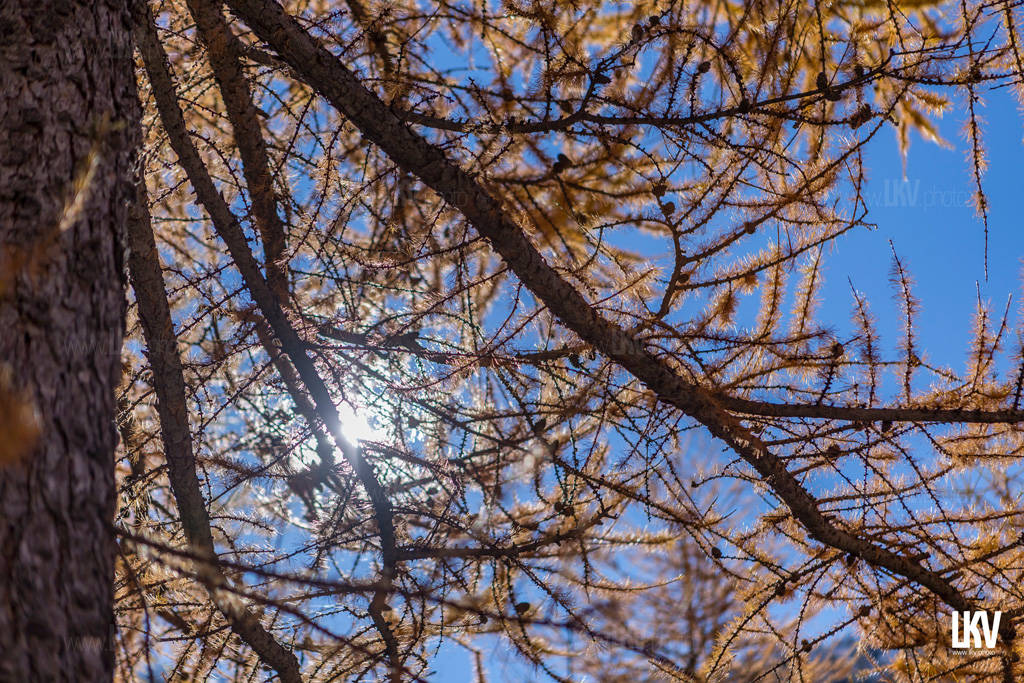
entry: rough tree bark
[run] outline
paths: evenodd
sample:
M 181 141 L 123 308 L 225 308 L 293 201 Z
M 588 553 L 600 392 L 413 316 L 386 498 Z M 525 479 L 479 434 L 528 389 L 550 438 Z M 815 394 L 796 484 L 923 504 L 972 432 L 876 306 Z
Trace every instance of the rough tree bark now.
M 103 681 L 112 677 L 114 541 L 111 532 L 115 498 L 113 458 L 116 445 L 114 390 L 120 375 L 119 355 L 124 328 L 124 226 L 133 192 L 131 167 L 137 133 L 138 106 L 133 69 L 129 4 L 126 0 L 6 0 L 0 4 L 0 238 L 0 402 L 10 409 L 0 418 L 0 439 L 5 441 L 0 464 L 0 681 Z

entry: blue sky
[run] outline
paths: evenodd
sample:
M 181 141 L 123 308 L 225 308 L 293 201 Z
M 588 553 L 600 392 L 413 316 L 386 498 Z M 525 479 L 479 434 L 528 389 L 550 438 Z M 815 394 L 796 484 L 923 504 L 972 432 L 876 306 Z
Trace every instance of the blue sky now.
M 984 266 L 984 227 L 969 202 L 973 188 L 972 168 L 966 153 L 969 145 L 963 136 L 964 110 L 957 106 L 940 121 L 941 134 L 955 147 L 948 149 L 914 136 L 907 160 L 905 180 L 894 133 L 878 135 L 869 146 L 867 157 L 870 179 L 866 194 L 873 199 L 869 219 L 879 226 L 874 230 L 859 229 L 838 238 L 829 258 L 822 293 L 822 319 L 846 325 L 852 305 L 848 276 L 856 288 L 867 295 L 889 351 L 898 340 L 900 318 L 888 278 L 892 260 L 889 241 L 918 284 L 915 291 L 921 305 L 918 321 L 918 338 L 932 363 L 962 369 L 979 292 L 1000 314 L 1009 294 L 1014 296 L 1013 320 L 1019 320 L 1021 257 L 1024 253 L 1020 200 L 1024 184 L 1020 166 L 1021 144 L 1020 116 L 1011 93 L 1006 89 L 992 92 L 982 113 L 987 120 L 984 135 L 990 165 L 982 183 L 989 201 L 989 273 L 986 281 Z
M 1011 325 L 1019 321 L 1021 256 L 1024 252 L 1024 232 L 1018 227 L 1018 197 L 1024 188 L 1017 164 L 1021 149 L 1021 125 L 1016 103 L 1008 89 L 986 94 L 984 139 L 990 164 L 983 183 L 989 202 L 988 279 L 985 275 L 983 224 L 970 204 L 973 187 L 972 169 L 962 131 L 965 120 L 965 107 L 955 105 L 939 123 L 940 134 L 953 146 L 948 149 L 913 134 L 905 169 L 893 129 L 882 130 L 867 147 L 868 182 L 865 193 L 874 229 L 858 228 L 842 236 L 827 251 L 818 320 L 837 329 L 841 338 L 849 337 L 852 300 L 849 281 L 868 298 L 880 332 L 885 356 L 895 357 L 901 329 L 901 315 L 889 277 L 892 260 L 891 244 L 917 283 L 915 293 L 921 305 L 917 321 L 919 352 L 931 365 L 963 370 L 978 293 L 1000 314 L 1008 296 L 1013 295 Z M 500 639 L 477 639 L 474 644 L 483 650 L 490 682 L 540 680 Z M 433 655 L 431 680 L 455 683 L 473 680 L 471 660 L 464 649 L 448 641 Z M 645 250 L 663 242 L 653 238 L 640 240 Z M 748 300 L 756 305 L 757 295 Z
M 917 283 L 915 293 L 922 306 L 918 318 L 918 337 L 923 356 L 933 365 L 963 369 L 978 292 L 1000 313 L 1009 294 L 1014 296 L 1012 323 L 1019 321 L 1021 256 L 1024 252 L 1024 232 L 1019 228 L 1018 203 L 1024 181 L 1017 165 L 1021 149 L 1020 113 L 1010 91 L 1002 90 L 986 94 L 984 137 L 990 164 L 983 184 L 990 204 L 988 278 L 984 269 L 984 225 L 969 203 L 973 188 L 972 171 L 963 134 L 964 108 L 956 105 L 939 124 L 940 132 L 954 147 L 944 148 L 914 135 L 905 170 L 893 130 L 882 130 L 868 146 L 866 157 L 869 181 L 866 190 L 870 212 L 867 220 L 877 225 L 876 229 L 859 228 L 840 237 L 827 253 L 819 319 L 843 332 L 850 329 L 851 296 L 849 280 L 871 303 L 886 354 L 892 357 L 899 340 L 901 317 L 889 280 L 891 261 L 890 241 Z M 498 639 L 476 643 L 486 653 L 490 682 L 533 680 L 528 670 Z M 464 649 L 446 643 L 434 657 L 432 680 L 456 683 L 472 680 L 471 662 Z
M 984 138 L 989 165 L 982 185 L 989 200 L 988 278 L 985 274 L 983 223 L 972 208 L 973 173 L 964 136 L 965 109 L 960 102 L 939 123 L 941 134 L 953 147 L 945 148 L 914 134 L 905 169 L 894 131 L 882 131 L 867 147 L 868 183 L 865 192 L 875 229 L 859 228 L 839 238 L 828 251 L 818 319 L 842 332 L 849 331 L 852 305 L 850 282 L 867 297 L 875 316 L 886 356 L 894 357 L 901 330 L 901 316 L 889 278 L 892 260 L 890 242 L 916 282 L 915 294 L 921 305 L 917 320 L 920 353 L 930 364 L 963 370 L 979 293 L 998 315 L 1012 294 L 1011 325 L 1020 322 L 1021 258 L 1024 253 L 1024 232 L 1021 228 L 1020 196 L 1024 195 L 1024 174 L 1020 173 L 1021 141 L 1020 113 L 1011 92 L 1005 89 L 985 94 L 986 106 L 980 110 L 985 120 Z M 471 663 L 460 647 L 443 646 L 434 658 L 435 681 L 458 682 L 472 680 Z M 490 681 L 521 681 L 530 676 L 501 645 L 493 641 L 493 649 L 486 649 Z

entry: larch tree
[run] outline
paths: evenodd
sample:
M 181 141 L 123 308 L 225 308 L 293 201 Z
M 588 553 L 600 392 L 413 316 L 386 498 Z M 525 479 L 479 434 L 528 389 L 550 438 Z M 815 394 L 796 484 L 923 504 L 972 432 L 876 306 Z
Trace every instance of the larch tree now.
M 13 1 L 0 4 L 0 330 L 0 681 L 109 681 L 114 667 L 114 582 L 116 546 L 112 525 L 116 498 L 114 454 L 117 443 L 115 391 L 122 374 L 120 355 L 124 336 L 126 219 L 133 194 L 139 113 L 128 2 Z
M 959 372 L 929 361 L 928 339 L 918 339 L 913 278 L 894 250 L 892 280 L 904 321 L 895 356 L 877 330 L 869 300 L 854 289 L 849 331 L 822 317 L 819 298 L 830 245 L 843 234 L 871 228 L 868 144 L 893 132 L 905 154 L 912 130 L 937 138 L 936 117 L 961 103 L 980 230 L 988 231 L 980 108 L 990 88 L 1020 85 L 1019 10 L 1013 2 L 434 2 L 351 0 L 160 0 L 131 7 L 141 125 L 137 168 L 130 167 L 134 95 L 121 34 L 91 44 L 87 28 L 124 30 L 126 10 L 95 9 L 41 72 L 5 68 L 4 130 L 20 131 L 4 149 L 4 261 L 0 313 L 20 333 L 5 340 L 0 399 L 12 406 L 2 479 L 5 537 L 48 552 L 4 557 L 1 646 L 14 648 L 13 672 L 35 671 L 33 644 L 64 636 L 61 661 L 75 667 L 74 609 L 110 610 L 110 585 L 83 603 L 79 586 L 113 573 L 117 680 L 428 680 L 461 650 L 481 682 L 503 676 L 491 652 L 502 647 L 521 678 L 564 680 L 846 680 L 872 673 L 896 680 L 1017 680 L 1024 676 L 1016 625 L 1024 616 L 1020 490 L 1024 376 L 1020 325 L 979 305 L 968 366 Z M 995 648 L 951 650 L 950 613 L 1001 611 Z M 60 103 L 71 97 L 33 85 L 65 82 L 91 100 L 66 117 L 52 103 L 37 115 L 8 92 Z M 30 145 L 48 125 L 76 134 L 45 168 Z M 108 350 L 121 340 L 121 253 L 129 278 L 128 339 L 120 361 Z M 18 610 L 35 604 L 55 615 L 45 629 Z M 118 451 L 109 434 L 116 383 Z M 75 64 L 107 68 L 80 82 Z

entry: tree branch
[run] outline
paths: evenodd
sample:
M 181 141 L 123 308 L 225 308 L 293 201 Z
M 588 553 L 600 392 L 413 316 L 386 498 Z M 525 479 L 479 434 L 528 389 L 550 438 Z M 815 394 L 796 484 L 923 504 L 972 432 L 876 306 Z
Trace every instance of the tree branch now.
M 188 134 L 164 51 L 159 41 L 153 20 L 147 8 L 145 17 L 138 21 L 137 40 L 160 117 L 170 142 L 200 201 L 209 215 L 215 230 L 224 242 L 253 299 L 310 392 L 318 413 L 358 478 L 370 501 L 380 534 L 384 583 L 389 586 L 393 579 L 396 558 L 394 525 L 391 504 L 371 465 L 362 455 L 357 445 L 349 441 L 341 429 L 341 419 L 329 390 L 306 351 L 306 346 L 290 323 L 274 293 L 263 276 L 249 248 L 240 224 L 217 189 Z M 380 591 L 371 602 L 370 615 L 385 644 L 391 664 L 392 681 L 399 682 L 401 673 L 397 641 L 380 612 Z
M 186 538 L 197 554 L 204 558 L 197 568 L 212 600 L 228 621 L 233 631 L 269 666 L 273 667 L 285 683 L 300 683 L 302 679 L 297 658 L 271 635 L 254 615 L 236 600 L 228 599 L 223 593 L 228 584 L 219 564 L 211 533 L 209 516 L 201 493 L 195 465 L 186 399 L 186 387 L 148 210 L 144 181 L 140 176 L 135 204 L 130 213 L 128 222 L 129 252 L 129 272 L 137 303 L 153 378 L 168 476 Z
M 295 70 L 405 172 L 412 173 L 459 210 L 490 243 L 520 279 L 565 326 L 634 375 L 660 398 L 699 422 L 748 462 L 793 512 L 814 539 L 921 584 L 956 610 L 970 609 L 972 603 L 940 575 L 916 562 L 858 537 L 838 527 L 818 510 L 817 502 L 766 445 L 723 408 L 705 389 L 681 379 L 666 362 L 641 346 L 628 332 L 604 317 L 546 262 L 521 228 L 506 215 L 501 206 L 475 179 L 447 158 L 445 153 L 412 131 L 404 121 L 361 83 L 356 75 L 314 39 L 273 0 L 227 0 L 230 7 Z M 1013 631 L 1009 623 L 1001 630 L 1005 636 Z
M 244 176 L 252 204 L 252 214 L 263 244 L 267 279 L 271 289 L 283 304 L 288 300 L 288 283 L 286 261 L 286 229 L 278 213 L 266 146 L 263 139 L 262 128 L 247 80 L 241 67 L 242 46 L 230 29 L 221 11 L 221 3 L 207 0 L 187 0 L 188 7 L 195 20 L 199 36 L 207 48 L 208 57 L 232 127 L 236 146 L 241 156 Z
M 780 403 L 758 401 L 716 394 L 715 398 L 723 408 L 739 413 L 768 417 L 797 417 L 817 419 L 830 419 L 865 422 L 922 422 L 945 423 L 1009 424 L 1024 422 L 1024 410 L 997 410 L 943 409 L 901 407 L 883 408 L 867 408 L 827 405 Z

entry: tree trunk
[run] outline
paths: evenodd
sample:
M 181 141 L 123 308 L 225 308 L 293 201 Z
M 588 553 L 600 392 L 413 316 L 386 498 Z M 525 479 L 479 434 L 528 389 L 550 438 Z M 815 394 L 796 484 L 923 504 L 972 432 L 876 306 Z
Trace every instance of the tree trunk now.
M 116 443 L 114 390 L 119 380 L 124 319 L 124 226 L 132 193 L 131 170 L 138 123 L 128 0 L 4 0 L 0 5 L 0 557 L 0 681 L 110 681 L 113 667 L 113 578 L 115 545 L 111 534 L 115 497 L 113 468 Z

